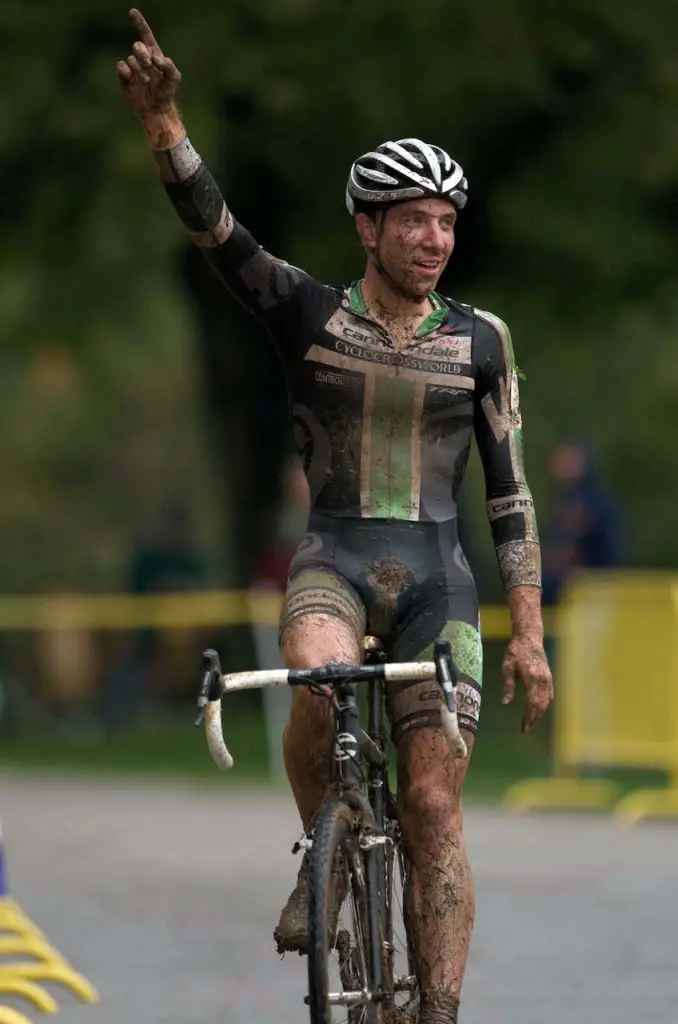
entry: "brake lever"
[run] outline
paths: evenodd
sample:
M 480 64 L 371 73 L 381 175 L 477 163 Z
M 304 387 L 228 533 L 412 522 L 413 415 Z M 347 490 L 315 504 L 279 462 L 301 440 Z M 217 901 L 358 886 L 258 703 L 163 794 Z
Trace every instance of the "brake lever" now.
M 448 640 L 440 638 L 434 643 L 434 658 L 436 665 L 438 680 L 442 688 L 448 710 L 451 714 L 456 711 L 456 687 L 457 683 L 456 672 L 451 652 L 451 646 Z
M 203 680 L 197 701 L 198 711 L 194 726 L 198 727 L 203 724 L 206 706 L 210 702 L 217 699 L 221 696 L 220 684 L 222 673 L 219 656 L 215 650 L 209 649 L 202 654 L 204 670 Z
M 468 748 L 461 734 L 457 717 L 456 702 L 457 671 L 451 653 L 451 649 L 449 641 L 441 639 L 434 644 L 434 656 L 436 667 L 436 675 L 443 691 L 445 702 L 445 707 L 441 709 L 441 718 L 442 724 L 455 757 L 465 758 L 468 753 Z

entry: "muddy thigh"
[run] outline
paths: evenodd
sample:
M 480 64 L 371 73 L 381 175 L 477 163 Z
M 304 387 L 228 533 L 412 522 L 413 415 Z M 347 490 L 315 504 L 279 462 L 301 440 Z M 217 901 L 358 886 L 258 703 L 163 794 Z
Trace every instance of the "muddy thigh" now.
M 285 665 L 290 668 L 311 668 L 334 662 L 361 664 L 365 624 L 365 612 L 358 598 L 332 574 L 314 571 L 301 573 L 289 584 L 281 620 L 281 652 Z M 290 715 L 283 739 L 283 752 L 287 773 L 304 826 L 308 831 L 321 804 L 330 778 L 333 731 L 333 714 L 328 698 L 310 692 L 306 687 L 294 687 Z

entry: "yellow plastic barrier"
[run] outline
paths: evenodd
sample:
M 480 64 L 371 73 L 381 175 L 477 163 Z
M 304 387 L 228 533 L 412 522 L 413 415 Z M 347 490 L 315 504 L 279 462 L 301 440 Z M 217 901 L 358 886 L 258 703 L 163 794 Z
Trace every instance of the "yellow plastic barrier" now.
M 59 1008 L 55 997 L 38 983 L 58 983 L 68 989 L 83 1002 L 94 1003 L 99 1002 L 99 995 L 92 985 L 72 968 L 68 962 L 51 946 L 43 932 L 33 924 L 14 901 L 7 896 L 6 878 L 2 838 L 0 833 L 0 997 L 7 996 L 23 999 L 32 1004 L 37 1011 L 46 1014 L 56 1014 Z M 0 1005 L 0 1024 L 31 1024 L 26 1016 L 7 1006 Z
M 609 573 L 582 576 L 569 590 L 560 609 L 557 630 L 559 643 L 556 666 L 556 697 L 554 705 L 554 777 L 526 780 L 510 788 L 504 795 L 505 806 L 521 810 L 562 807 L 583 808 L 613 808 L 618 820 L 630 823 L 648 816 L 677 817 L 678 809 L 678 582 L 670 574 Z M 580 778 L 582 767 L 656 769 L 669 772 L 670 783 L 667 789 L 641 789 L 620 798 L 620 788 L 610 780 Z
M 33 1024 L 25 1015 L 6 1006 L 0 1006 L 0 1024 Z
M 58 1012 L 58 1004 L 51 994 L 40 986 L 39 982 L 57 983 L 68 989 L 83 1002 L 93 1004 L 99 1002 L 99 996 L 95 988 L 66 961 L 49 943 L 46 937 L 26 916 L 15 902 L 7 897 L 1 897 L 0 905 L 0 995 L 9 995 L 25 999 L 42 1013 L 53 1014 Z M 0 1024 L 26 1024 L 27 1018 L 8 1007 L 0 1007 Z M 25 955 L 25 960 L 5 959 Z

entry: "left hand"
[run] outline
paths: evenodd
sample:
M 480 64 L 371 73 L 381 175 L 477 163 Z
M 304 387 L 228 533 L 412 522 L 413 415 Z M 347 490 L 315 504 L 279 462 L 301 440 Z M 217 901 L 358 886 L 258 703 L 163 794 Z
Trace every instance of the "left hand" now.
M 515 635 L 510 642 L 503 660 L 502 671 L 504 679 L 502 701 L 504 705 L 510 704 L 514 698 L 517 678 L 524 684 L 526 696 L 526 705 L 522 723 L 522 732 L 530 730 L 547 709 L 553 697 L 553 681 L 541 637 L 528 633 Z
M 176 91 L 181 81 L 181 75 L 172 60 L 165 56 L 145 18 L 138 10 L 132 9 L 129 13 L 140 38 L 132 45 L 133 52 L 126 60 L 118 62 L 117 67 L 118 78 L 125 100 L 132 110 L 141 115 L 156 115 L 166 113 L 172 110 Z

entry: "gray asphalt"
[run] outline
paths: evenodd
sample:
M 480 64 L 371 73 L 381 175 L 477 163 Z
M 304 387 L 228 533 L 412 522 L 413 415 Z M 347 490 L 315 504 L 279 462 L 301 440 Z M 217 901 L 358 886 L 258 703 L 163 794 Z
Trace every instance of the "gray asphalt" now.
M 0 779 L 0 802 L 12 896 L 48 935 L 56 947 L 98 987 L 101 1004 L 86 1007 L 58 988 L 61 1024 L 304 1024 L 304 962 L 297 957 L 280 961 L 273 952 L 270 930 L 295 877 L 297 861 L 288 853 L 298 833 L 292 802 L 284 795 L 212 787 L 205 792 L 184 784 L 162 785 L 7 776 Z M 467 832 L 476 881 L 478 910 L 461 1016 L 462 1024 L 678 1024 L 678 826 L 656 823 L 625 829 L 600 816 L 564 815 L 514 816 L 492 808 L 467 808 Z

